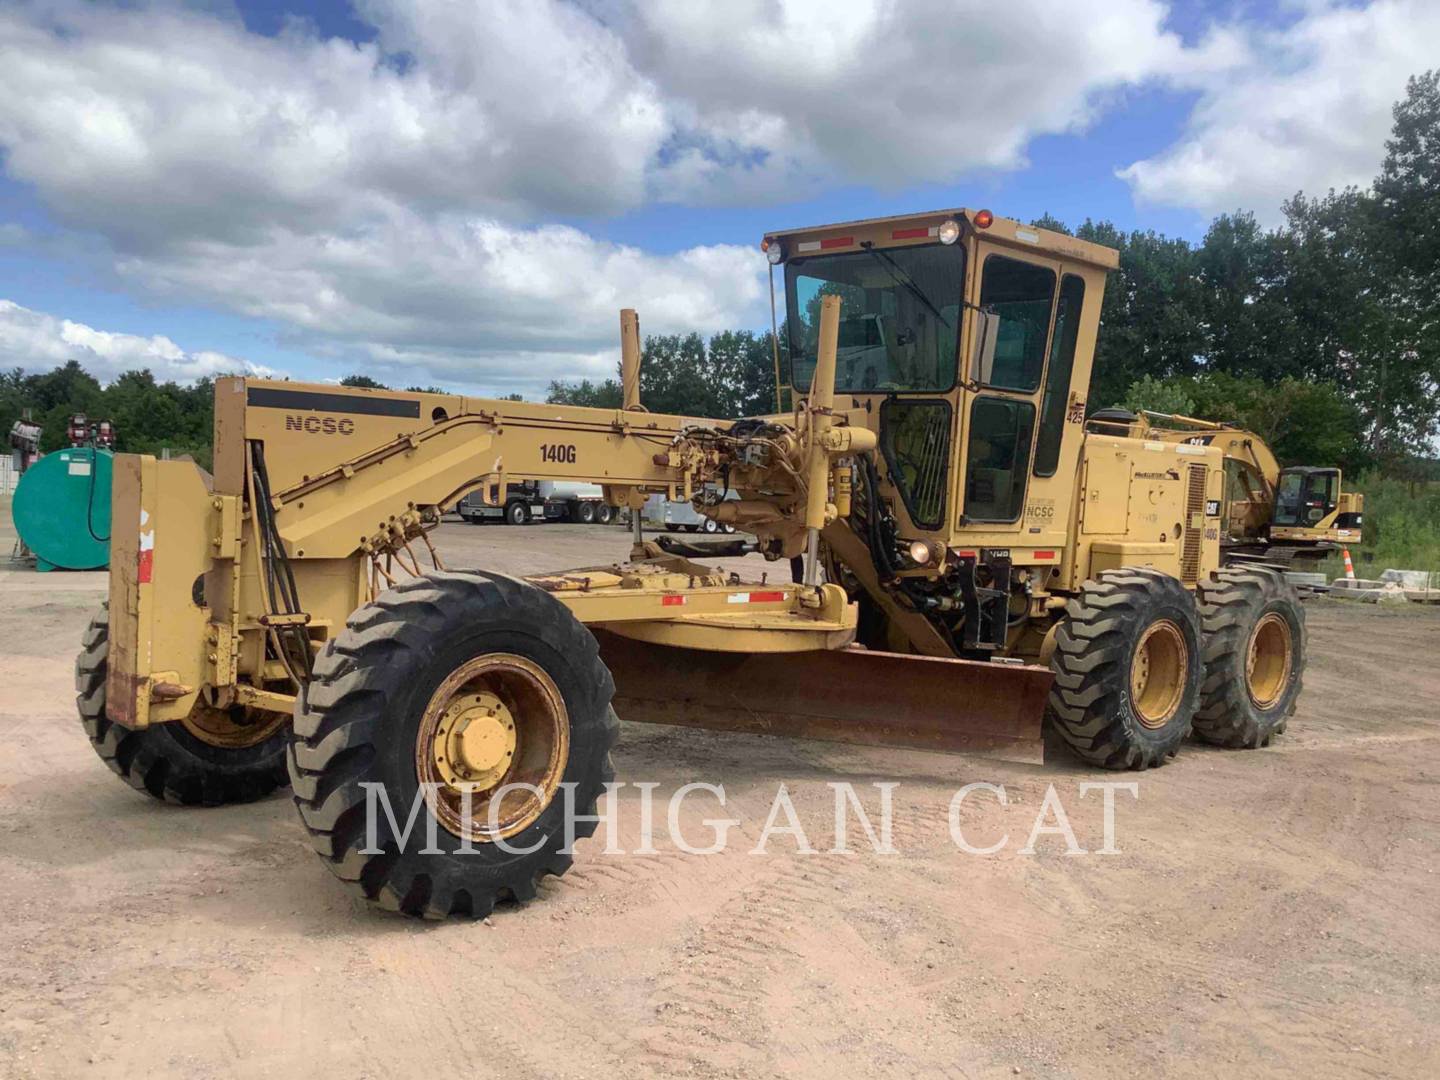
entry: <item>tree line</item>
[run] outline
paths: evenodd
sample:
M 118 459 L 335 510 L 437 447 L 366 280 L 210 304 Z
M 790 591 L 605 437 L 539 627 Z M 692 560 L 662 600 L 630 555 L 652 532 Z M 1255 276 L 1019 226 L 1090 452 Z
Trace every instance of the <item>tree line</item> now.
M 1198 243 L 1088 219 L 1074 229 L 1047 214 L 1033 223 L 1119 249 L 1120 265 L 1106 286 L 1089 402 L 1091 410 L 1116 405 L 1235 421 L 1264 436 L 1284 463 L 1331 464 L 1408 476 L 1434 472 L 1440 425 L 1440 71 L 1411 78 L 1397 106 L 1382 168 L 1370 188 L 1296 195 L 1285 204 L 1282 224 L 1267 229 L 1244 210 L 1216 217 Z M 149 371 L 128 371 L 105 387 L 73 361 L 44 374 L 0 373 L 0 431 L 27 409 L 45 426 L 43 450 L 63 446 L 65 419 L 75 411 L 116 421 L 122 450 L 154 452 L 165 446 L 208 464 L 213 390 L 209 379 L 187 386 L 157 381 Z M 640 398 L 652 411 L 726 419 L 776 409 L 775 350 L 769 332 L 733 329 L 704 338 L 697 333 L 648 336 L 644 342 Z M 551 382 L 546 401 L 600 407 L 621 405 L 619 378 Z M 350 375 L 342 385 L 384 387 L 368 375 Z

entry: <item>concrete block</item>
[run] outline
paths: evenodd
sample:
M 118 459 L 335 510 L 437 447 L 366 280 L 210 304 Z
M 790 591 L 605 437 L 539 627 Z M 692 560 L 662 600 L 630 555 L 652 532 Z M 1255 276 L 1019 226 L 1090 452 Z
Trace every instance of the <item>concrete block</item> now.
M 1374 590 L 1383 588 L 1388 583 L 1380 580 L 1372 579 L 1350 579 L 1342 576 L 1334 579 L 1331 583 L 1333 588 L 1339 590 Z
M 1380 580 L 1397 584 L 1406 589 L 1413 590 L 1423 590 L 1440 588 L 1440 574 L 1422 570 L 1409 570 L 1387 569 L 1382 572 Z
M 1349 587 L 1337 587 L 1330 590 L 1329 596 L 1360 602 L 1393 605 L 1402 605 L 1409 602 L 1406 590 L 1394 583 L 1366 583 L 1365 587 L 1353 587 L 1357 583 L 1352 582 Z M 1335 584 L 1339 586 L 1344 579 L 1339 579 Z

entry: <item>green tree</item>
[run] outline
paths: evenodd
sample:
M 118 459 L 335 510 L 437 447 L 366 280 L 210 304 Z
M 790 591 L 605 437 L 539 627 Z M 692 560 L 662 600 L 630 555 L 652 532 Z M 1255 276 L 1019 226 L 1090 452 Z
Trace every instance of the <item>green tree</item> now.
M 1392 130 L 1382 168 L 1374 186 L 1373 229 L 1385 305 L 1391 317 L 1392 340 L 1374 392 L 1377 454 L 1383 457 L 1403 451 L 1426 451 L 1440 432 L 1440 70 L 1432 70 L 1408 80 L 1406 96 L 1394 106 Z
M 1276 381 L 1221 372 L 1207 372 L 1197 376 L 1162 380 L 1147 376 L 1133 383 L 1124 400 L 1126 408 L 1182 415 L 1237 425 L 1262 437 L 1283 464 L 1338 465 L 1353 473 L 1370 463 L 1364 447 L 1363 419 L 1359 409 L 1333 384 L 1289 377 Z
M 382 383 L 367 375 L 355 373 L 344 376 L 339 381 L 340 386 L 352 388 L 361 388 L 386 390 L 391 388 L 387 385 Z
M 1193 248 L 1186 241 L 1167 238 L 1153 232 L 1125 233 L 1110 223 L 1087 220 L 1075 233 L 1079 238 L 1120 249 L 1120 268 L 1109 276 L 1101 309 L 1101 330 L 1097 345 L 1088 401 L 1092 410 L 1122 402 L 1131 384 L 1147 375 L 1161 379 L 1194 373 L 1205 350 L 1204 297 Z
M 577 382 L 551 381 L 545 400 L 550 403 L 596 408 L 619 409 L 624 401 L 621 383 L 616 379 L 607 379 L 597 384 L 588 379 L 582 379 Z
M 1047 211 L 1037 218 L 1032 220 L 1030 224 L 1035 227 L 1049 230 L 1067 235 L 1073 235 L 1072 230 L 1063 222 L 1052 215 Z
M 1187 380 L 1161 380 L 1147 374 L 1132 384 L 1126 394 L 1122 403 L 1125 408 L 1137 413 L 1152 412 L 1190 416 L 1195 414 L 1195 403 L 1188 391 Z

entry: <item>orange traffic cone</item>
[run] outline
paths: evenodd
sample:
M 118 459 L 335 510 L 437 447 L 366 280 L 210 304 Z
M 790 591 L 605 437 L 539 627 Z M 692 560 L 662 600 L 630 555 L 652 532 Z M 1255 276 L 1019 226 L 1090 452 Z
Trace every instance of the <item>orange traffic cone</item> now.
M 1355 575 L 1351 558 L 1348 548 L 1342 548 L 1345 573 L 1346 578 L 1350 580 L 1355 580 Z

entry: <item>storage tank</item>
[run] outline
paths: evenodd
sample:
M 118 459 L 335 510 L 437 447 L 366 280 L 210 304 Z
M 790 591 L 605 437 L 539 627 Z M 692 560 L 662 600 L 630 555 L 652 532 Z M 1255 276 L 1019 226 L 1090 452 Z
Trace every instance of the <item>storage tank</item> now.
M 75 447 L 44 455 L 27 469 L 16 488 L 11 511 L 19 537 L 37 557 L 37 569 L 44 571 L 56 569 L 86 570 L 107 567 L 109 558 L 112 452 L 103 448 Z

